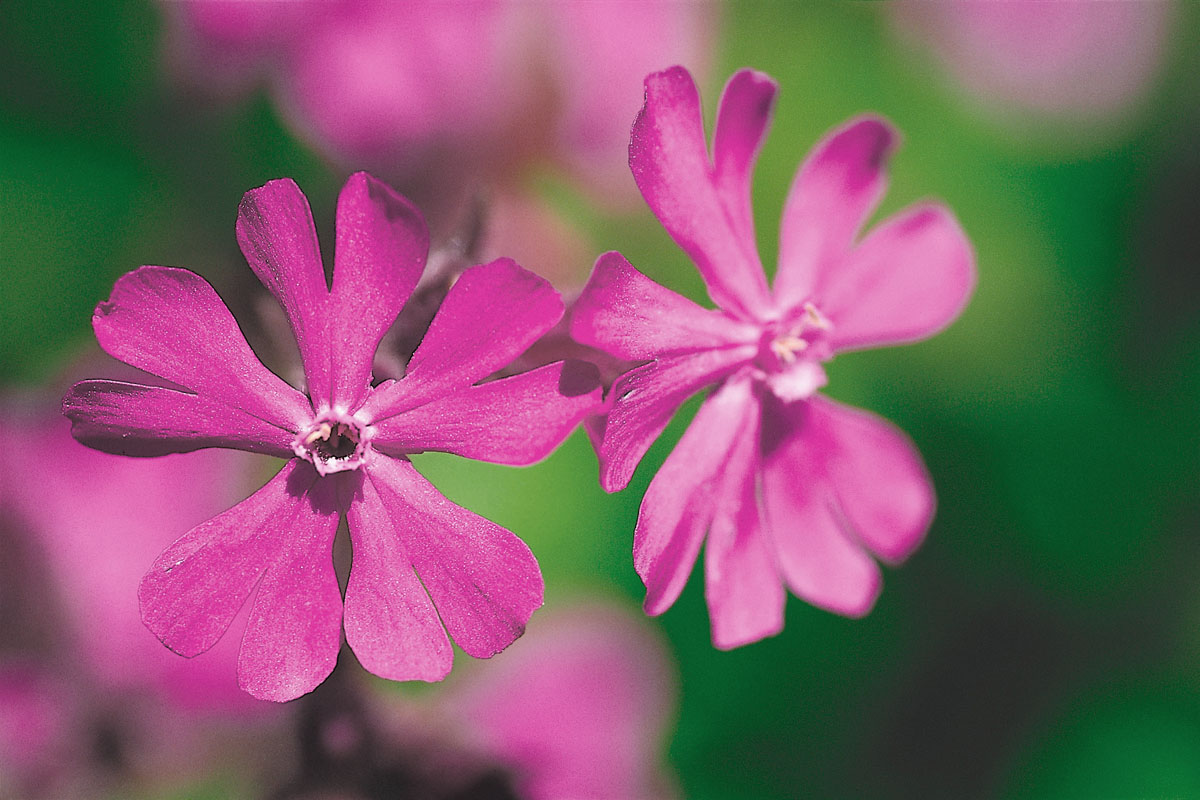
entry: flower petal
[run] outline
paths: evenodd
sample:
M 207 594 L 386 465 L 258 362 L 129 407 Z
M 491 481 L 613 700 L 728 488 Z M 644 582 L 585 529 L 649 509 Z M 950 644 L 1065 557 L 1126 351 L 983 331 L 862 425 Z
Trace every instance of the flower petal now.
M 719 186 L 708 157 L 698 91 L 689 73 L 680 66 L 647 76 L 645 104 L 634 122 L 630 145 L 630 166 L 640 190 L 656 217 L 696 264 L 714 302 L 726 311 L 748 319 L 762 317 L 771 305 L 754 237 L 741 236 L 741 221 L 747 201 L 740 200 L 732 207 Z M 738 158 L 731 147 L 726 169 L 735 175 Z M 732 134 L 734 141 L 745 142 L 749 122 L 740 135 Z M 742 97 L 740 89 L 729 102 L 735 102 Z M 727 120 L 725 127 L 732 131 L 737 127 Z M 736 75 L 731 84 L 745 82 Z
M 547 281 L 522 268 L 510 259 L 501 258 L 466 270 L 451 288 L 409 364 L 406 377 L 382 390 L 372 393 L 364 404 L 363 413 L 373 419 L 382 419 L 410 409 L 455 390 L 467 387 L 505 366 L 523 352 L 562 317 L 564 308 L 561 298 Z
M 603 392 L 596 367 L 580 360 L 554 363 L 522 374 L 469 387 L 422 405 L 412 410 L 375 423 L 374 447 L 384 452 L 400 455 L 430 450 L 453 453 L 467 458 L 517 466 L 532 464 L 544 458 L 565 439 L 586 416 L 601 407 Z
M 763 73 L 743 68 L 731 77 L 722 94 L 713 135 L 713 159 L 716 184 L 723 197 L 723 203 L 736 234 L 741 241 L 756 242 L 751 203 L 751 181 L 753 168 L 771 120 L 778 87 L 775 81 Z
M 362 172 L 351 175 L 338 197 L 335 266 L 330 312 L 331 340 L 336 349 L 332 375 L 333 387 L 332 402 L 348 409 L 358 408 L 370 388 L 372 359 L 381 339 L 408 299 L 421 276 L 429 249 L 429 235 L 423 216 L 408 200 L 380 181 Z
M 353 550 L 353 559 L 345 598 L 344 623 L 347 641 L 363 667 L 372 673 L 391 680 L 439 681 L 450 673 L 454 651 L 432 602 L 416 573 L 389 511 L 367 472 L 361 470 L 352 477 L 354 497 L 345 503 Z
M 739 438 L 752 439 L 757 417 L 756 402 L 750 393 L 748 381 L 730 380 L 706 399 L 680 440 L 651 482 L 641 505 L 634 537 L 633 554 L 635 568 L 647 588 L 644 609 L 650 615 L 662 614 L 675 602 L 686 583 L 714 513 L 726 463 Z
M 226 447 L 288 458 L 293 455 L 291 445 L 295 433 L 210 398 L 165 388 L 121 382 L 96 380 L 76 383 L 67 393 L 63 402 L 63 413 L 72 420 L 72 435 L 82 443 L 104 452 L 133 456 L 156 456 L 213 447 Z
M 315 689 L 333 670 L 341 642 L 342 599 L 332 557 L 332 546 L 340 518 L 333 481 L 316 478 L 311 466 L 304 462 L 297 472 L 308 486 L 303 498 L 303 511 L 296 515 L 283 538 L 281 551 L 262 577 L 249 616 L 238 657 L 238 679 L 240 687 L 256 698 L 284 703 Z
M 870 611 L 882 585 L 878 566 L 859 543 L 851 538 L 825 467 L 831 451 L 821 427 L 812 423 L 812 402 L 801 401 L 786 405 L 768 400 L 764 406 L 762 437 L 762 496 L 768 532 L 775 548 L 780 569 L 792 591 L 814 605 L 846 616 L 859 617 Z
M 759 337 L 758 327 L 732 318 L 721 312 L 706 309 L 648 278 L 636 269 L 619 253 L 613 251 L 600 255 L 585 287 L 573 306 L 571 314 L 571 335 L 579 342 L 595 347 L 619 358 L 634 360 L 652 359 L 664 355 L 721 347 L 733 343 L 756 342 Z
M 146 266 L 118 278 L 109 300 L 96 306 L 92 323 L 101 347 L 117 359 L 274 425 L 298 429 L 311 415 L 311 406 L 304 396 L 265 368 L 253 353 L 224 303 L 204 278 L 184 269 Z
M 710 615 L 713 644 L 719 649 L 732 649 L 778 633 L 783 629 L 786 594 L 764 526 L 758 496 L 758 430 L 760 415 L 758 403 L 750 401 L 739 432 L 720 468 L 720 487 L 717 491 L 717 504 L 705 550 L 705 593 Z
M 937 205 L 918 205 L 901 212 L 878 225 L 850 255 L 836 273 L 824 280 L 815 301 L 833 325 L 829 340 L 836 351 L 915 341 L 935 334 L 961 313 L 975 285 L 974 253 L 959 224 L 949 210 Z
M 237 239 L 250 267 L 283 307 L 299 346 L 308 389 L 315 409 L 328 405 L 331 398 L 332 371 L 329 329 L 326 313 L 329 293 L 311 212 L 306 198 L 292 179 L 277 179 L 246 193 L 239 206 L 236 227 Z
M 754 357 L 757 349 L 753 344 L 663 358 L 632 370 L 617 380 L 611 391 L 614 402 L 607 421 L 600 451 L 600 480 L 605 491 L 616 492 L 627 485 L 646 450 L 661 433 L 679 406 L 689 397 L 707 385 L 716 382 Z
M 467 654 L 485 659 L 504 649 L 522 634 L 532 612 L 542 605 L 544 585 L 538 564 L 527 546 L 511 532 L 449 501 L 420 475 L 409 462 L 377 454 L 366 466 L 368 473 L 421 580 L 428 591 L 451 637 Z
M 869 116 L 854 119 L 827 135 L 813 150 L 797 173 L 786 203 L 780 230 L 780 252 L 774 291 L 777 303 L 785 309 L 812 299 L 817 287 L 829 278 L 853 247 L 858 232 L 885 193 L 887 161 L 897 142 L 897 134 L 886 120 Z
M 846 406 L 820 396 L 811 399 L 807 424 L 823 437 L 827 475 L 842 513 L 859 541 L 886 561 L 898 562 L 910 555 L 922 542 L 932 520 L 936 503 L 932 484 L 919 453 L 906 435 L 889 422 L 865 411 Z
M 161 553 L 143 578 L 138 592 L 143 622 L 169 649 L 189 658 L 207 650 L 222 636 L 265 570 L 279 557 L 287 538 L 300 523 L 313 515 L 306 495 L 317 475 L 307 463 L 294 458 L 270 481 L 250 497 L 225 512 L 191 529 Z

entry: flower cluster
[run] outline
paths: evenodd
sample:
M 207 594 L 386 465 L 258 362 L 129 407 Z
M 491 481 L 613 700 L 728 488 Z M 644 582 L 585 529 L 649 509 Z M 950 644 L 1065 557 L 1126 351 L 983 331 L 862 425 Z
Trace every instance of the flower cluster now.
M 424 218 L 408 200 L 366 173 L 352 175 L 338 199 L 334 270 L 327 281 L 307 200 L 293 182 L 279 179 L 247 193 L 238 211 L 237 238 L 250 267 L 283 308 L 303 360 L 304 388 L 288 385 L 259 362 L 224 303 L 205 280 L 185 269 L 145 266 L 122 277 L 92 322 L 106 352 L 156 379 L 146 382 L 82 381 L 63 400 L 77 440 L 110 453 L 144 457 L 224 446 L 287 460 L 281 470 L 252 496 L 185 533 L 156 559 L 138 590 L 143 621 L 171 650 L 189 657 L 213 647 L 248 600 L 251 604 L 237 667 L 240 685 L 254 696 L 283 702 L 314 689 L 334 668 L 343 635 L 365 669 L 390 680 L 441 680 L 452 669 L 451 639 L 469 655 L 486 659 L 514 642 L 543 600 L 543 577 L 529 548 L 511 532 L 449 501 L 416 471 L 408 456 L 431 450 L 513 466 L 546 458 L 586 417 L 597 436 L 603 488 L 620 490 L 682 401 L 706 387 L 714 388 L 675 450 L 649 485 L 635 531 L 634 562 L 648 589 L 646 610 L 660 614 L 678 597 L 706 536 L 707 593 L 717 647 L 736 647 L 781 630 L 786 586 L 814 604 L 851 616 L 868 612 L 880 587 L 877 557 L 899 562 L 919 544 L 932 518 L 934 493 L 919 456 L 904 435 L 883 421 L 820 396 L 825 362 L 837 352 L 925 338 L 959 314 L 975 280 L 971 250 L 950 212 L 929 203 L 901 212 L 858 241 L 858 232 L 884 192 L 884 165 L 896 138 L 888 124 L 872 116 L 853 120 L 823 140 L 801 169 L 785 208 L 778 271 L 769 289 L 756 248 L 749 196 L 752 170 L 777 91 L 769 77 L 747 70 L 733 76 L 719 106 L 711 156 L 705 143 L 698 93 L 690 75 L 679 67 L 649 76 L 629 151 L 634 178 L 654 213 L 699 269 L 717 309 L 706 309 L 643 276 L 615 251 L 601 256 L 570 320 L 576 341 L 638 365 L 615 380 L 605 399 L 596 367 L 572 358 L 496 377 L 561 320 L 564 304 L 550 284 L 505 258 L 470 268 L 454 282 L 399 379 L 373 379 L 373 354 L 420 279 L 430 244 Z M 344 518 L 354 555 L 343 591 L 332 560 L 333 541 Z

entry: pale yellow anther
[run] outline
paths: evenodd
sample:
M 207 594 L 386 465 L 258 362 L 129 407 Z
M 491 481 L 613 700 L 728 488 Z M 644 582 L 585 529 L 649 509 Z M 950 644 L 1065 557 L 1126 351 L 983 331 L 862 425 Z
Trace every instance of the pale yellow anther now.
M 806 302 L 803 307 L 810 324 L 819 329 L 828 330 L 831 328 L 831 324 L 811 302 Z
M 318 440 L 328 440 L 332 432 L 332 428 L 328 423 L 322 422 L 319 427 L 308 435 L 305 440 L 305 444 L 311 445 Z
M 794 363 L 796 359 L 796 353 L 804 350 L 809 346 L 807 341 L 792 335 L 788 335 L 776 339 L 772 341 L 770 346 L 774 354 L 782 361 L 789 364 Z

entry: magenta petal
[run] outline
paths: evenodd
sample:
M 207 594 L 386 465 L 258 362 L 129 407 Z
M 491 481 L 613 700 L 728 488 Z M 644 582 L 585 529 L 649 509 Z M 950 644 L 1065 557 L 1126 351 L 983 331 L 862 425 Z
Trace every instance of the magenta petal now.
M 645 103 L 634 123 L 630 145 L 630 166 L 645 200 L 671 236 L 694 260 L 715 303 L 724 309 L 745 318 L 761 318 L 771 305 L 754 237 L 745 238 L 733 220 L 742 218 L 747 201 L 741 200 L 731 208 L 715 178 L 706 147 L 698 91 L 689 73 L 680 66 L 647 76 Z M 729 134 L 744 143 L 745 132 Z M 736 156 L 728 163 L 736 165 Z
M 567 361 L 552 364 L 518 375 L 462 389 L 406 412 L 375 423 L 375 438 L 371 441 L 377 449 L 399 455 L 430 450 L 452 453 L 472 459 L 518 466 L 531 464 L 544 458 L 565 439 L 586 416 L 600 408 L 603 392 L 596 367 L 583 361 Z
M 780 253 L 774 288 L 776 300 L 781 307 L 792 307 L 812 299 L 819 286 L 834 277 L 844 257 L 852 248 L 858 232 L 886 191 L 886 163 L 897 141 L 897 135 L 888 122 L 874 117 L 863 117 L 851 121 L 831 133 L 816 146 L 797 173 L 786 203 L 780 230 Z
M 439 681 L 449 674 L 454 658 L 449 640 L 432 602 L 415 571 L 390 514 L 369 473 L 353 476 L 355 497 L 349 502 L 347 515 L 353 548 L 353 560 L 345 597 L 344 622 L 347 641 L 364 668 L 376 675 L 393 680 Z
M 522 634 L 531 614 L 542 604 L 544 587 L 540 569 L 528 547 L 511 532 L 449 501 L 404 460 L 377 455 L 367 464 L 368 474 L 408 554 L 453 640 L 469 655 L 485 659 L 504 649 Z
M 722 347 L 731 343 L 756 342 L 761 334 L 756 326 L 735 320 L 721 312 L 706 309 L 648 278 L 636 269 L 619 253 L 614 251 L 600 255 L 586 286 L 573 306 L 571 318 L 571 336 L 580 342 L 595 347 L 619 358 L 637 360 L 656 358 L 662 355 Z
M 831 451 L 822 427 L 812 423 L 813 405 L 805 400 L 787 406 L 769 401 L 764 408 L 762 439 L 762 496 L 768 532 L 775 546 L 779 567 L 792 591 L 815 606 L 856 618 L 869 612 L 880 590 L 881 578 L 878 566 L 862 546 L 852 539 L 825 467 Z
M 734 380 L 724 385 L 705 401 L 678 443 L 651 482 L 642 502 L 634 538 L 633 553 L 635 568 L 648 590 L 644 606 L 649 615 L 660 615 L 675 602 L 686 583 L 715 510 L 727 460 L 739 439 L 748 438 L 753 442 L 757 421 L 757 403 L 751 395 L 749 382 Z
M 331 351 L 326 309 L 329 294 L 312 216 L 306 197 L 291 179 L 279 179 L 247 192 L 240 203 L 236 225 L 237 239 L 250 267 L 283 307 L 297 341 L 313 406 L 318 408 L 329 403 L 331 395 Z
M 611 393 L 615 400 L 607 421 L 600 453 L 600 480 L 605 491 L 614 492 L 626 487 L 644 453 L 666 426 L 681 403 L 704 387 L 721 379 L 754 357 L 757 346 L 747 345 L 663 358 L 632 370 L 620 378 L 612 388 Z
M 350 177 L 338 198 L 336 235 L 337 239 L 331 306 L 330 336 L 336 348 L 332 402 L 349 409 L 357 408 L 370 388 L 372 357 L 384 333 L 395 319 L 414 289 L 423 270 L 429 247 L 429 235 L 421 213 L 405 198 L 380 181 L 360 171 Z
M 713 137 L 713 159 L 716 181 L 737 236 L 743 241 L 756 241 L 751 204 L 751 181 L 753 168 L 772 116 L 778 86 L 768 75 L 749 69 L 743 69 L 733 75 L 728 82 L 721 97 Z
M 146 266 L 119 277 L 109 300 L 96 306 L 92 323 L 101 347 L 117 359 L 271 424 L 298 429 L 311 415 L 311 406 L 305 397 L 261 365 L 226 307 L 207 281 L 190 271 L 174 268 Z
M 253 602 L 238 657 L 238 681 L 241 688 L 258 699 L 285 702 L 311 691 L 330 674 L 335 664 L 341 640 L 342 600 L 332 557 L 332 546 L 340 518 L 332 480 L 322 479 L 307 483 L 315 474 L 305 461 L 296 473 L 305 480 L 292 482 L 289 493 L 307 485 L 300 512 L 294 515 L 281 540 L 280 552 L 264 573 Z
M 405 378 L 369 396 L 362 412 L 374 419 L 382 419 L 412 408 L 457 389 L 465 388 L 509 364 L 561 318 L 564 308 L 561 298 L 547 281 L 521 267 L 510 259 L 501 258 L 466 270 L 451 288 L 410 362 Z
M 932 520 L 936 504 L 932 484 L 919 453 L 905 434 L 889 422 L 865 411 L 846 406 L 816 395 L 810 402 L 807 423 L 823 435 L 828 480 L 836 493 L 838 504 L 857 539 L 876 554 L 890 562 L 900 562 L 921 544 Z
M 293 460 L 259 491 L 227 511 L 193 528 L 164 550 L 144 576 L 138 592 L 143 623 L 170 649 L 189 658 L 207 650 L 221 637 L 265 570 L 278 558 L 294 528 L 313 514 L 305 494 L 318 476 L 306 462 Z
M 207 397 L 169 389 L 114 381 L 83 381 L 72 386 L 63 400 L 63 413 L 72 420 L 72 435 L 82 443 L 104 452 L 133 456 L 156 456 L 211 447 L 226 447 L 288 458 L 292 456 L 293 432 Z
M 752 402 L 742 428 L 720 467 L 721 484 L 705 552 L 705 592 L 710 615 L 713 644 L 720 649 L 732 649 L 778 633 L 783 629 L 786 595 L 772 549 L 764 530 L 758 495 L 758 440 L 759 406 Z
M 856 248 L 834 274 L 824 277 L 815 301 L 832 323 L 831 343 L 836 351 L 915 341 L 935 334 L 961 313 L 975 285 L 974 253 L 959 224 L 949 210 L 937 205 L 917 205 L 884 221 Z

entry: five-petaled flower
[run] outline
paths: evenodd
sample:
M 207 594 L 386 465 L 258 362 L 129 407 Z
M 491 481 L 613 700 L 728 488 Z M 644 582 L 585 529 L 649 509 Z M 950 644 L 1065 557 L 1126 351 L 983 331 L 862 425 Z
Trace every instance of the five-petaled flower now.
M 283 306 L 299 346 L 307 387 L 303 394 L 260 364 L 214 289 L 194 272 L 145 266 L 122 277 L 92 319 L 98 340 L 107 353 L 171 385 L 84 381 L 71 388 L 63 403 L 77 439 L 100 450 L 148 457 L 218 445 L 289 458 L 282 470 L 253 496 L 184 534 L 155 561 L 138 590 L 144 622 L 170 649 L 189 657 L 212 647 L 254 593 L 238 662 L 239 683 L 252 695 L 282 702 L 312 690 L 334 668 L 344 626 L 347 641 L 365 668 L 388 679 L 440 680 L 452 667 L 451 637 L 470 656 L 490 657 L 517 638 L 543 597 L 543 579 L 530 549 L 511 532 L 447 500 L 416 471 L 406 455 L 431 449 L 514 466 L 543 459 L 597 403 L 600 394 L 593 366 L 563 361 L 508 378 L 479 382 L 515 358 L 561 317 L 562 301 L 548 283 L 504 258 L 466 271 L 452 288 L 401 379 L 372 386 L 371 359 L 382 336 L 410 295 L 424 267 L 430 239 L 422 216 L 404 197 L 361 172 L 351 177 L 339 196 L 332 289 L 326 281 L 308 201 L 291 180 L 278 180 L 247 193 L 238 211 L 237 238 L 252 269 Z M 343 602 L 332 560 L 332 545 L 342 514 L 347 519 L 354 556 Z
M 772 112 L 777 85 L 766 75 L 745 69 L 732 76 L 720 101 L 709 158 L 696 86 L 686 70 L 676 67 L 647 77 L 645 105 L 634 123 L 629 164 L 646 201 L 669 233 L 694 261 L 718 310 L 708 310 L 646 278 L 615 251 L 602 255 L 573 312 L 572 336 L 621 358 L 648 361 L 617 380 L 600 451 L 602 485 L 610 492 L 625 488 L 642 456 L 684 400 L 708 385 L 716 387 L 647 489 L 634 538 L 634 563 L 647 588 L 646 611 L 657 615 L 671 606 L 681 592 L 706 535 L 706 593 L 716 647 L 733 648 L 781 631 L 787 587 L 814 605 L 853 617 L 869 612 L 880 589 L 880 570 L 870 554 L 897 563 L 917 548 L 933 517 L 934 493 L 919 455 L 908 439 L 889 423 L 816 394 L 827 381 L 823 364 L 837 352 L 922 339 L 945 327 L 963 308 L 975 282 L 972 250 L 954 217 L 942 206 L 921 203 L 886 220 L 859 242 L 857 233 L 884 193 L 884 168 L 896 136 L 884 120 L 862 116 L 823 139 L 799 170 L 784 209 L 777 274 L 769 289 L 758 254 L 750 204 L 750 176 Z

